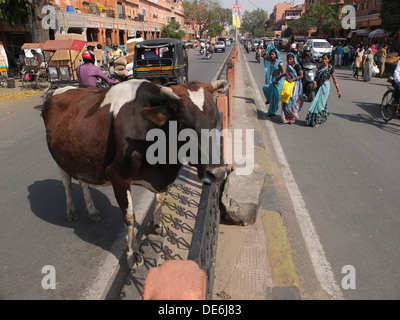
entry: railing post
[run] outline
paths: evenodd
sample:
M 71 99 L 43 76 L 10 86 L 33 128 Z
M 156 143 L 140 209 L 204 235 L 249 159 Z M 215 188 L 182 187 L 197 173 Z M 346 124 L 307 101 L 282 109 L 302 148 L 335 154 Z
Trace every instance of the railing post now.
M 229 103 L 228 105 L 229 125 L 233 124 L 232 123 L 233 99 L 233 93 L 235 80 L 234 75 L 234 64 L 232 59 L 228 59 L 227 62 L 227 79 L 230 85 L 228 93 L 229 93 L 229 97 L 228 99 Z
M 222 113 L 223 122 L 222 129 L 228 129 L 229 124 L 228 123 L 228 99 L 226 95 L 219 90 L 218 89 L 217 105 L 219 112 Z M 228 161 L 228 137 L 224 133 L 223 138 L 223 157 L 224 161 Z M 226 132 L 227 130 L 223 131 Z

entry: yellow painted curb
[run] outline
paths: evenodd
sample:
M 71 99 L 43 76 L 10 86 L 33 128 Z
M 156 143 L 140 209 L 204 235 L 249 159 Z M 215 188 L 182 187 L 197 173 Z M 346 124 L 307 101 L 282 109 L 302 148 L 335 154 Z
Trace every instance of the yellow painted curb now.
M 293 286 L 299 288 L 298 281 L 293 261 L 291 257 L 290 248 L 282 218 L 278 212 L 262 210 L 259 211 L 263 224 L 265 232 L 268 259 L 270 264 L 272 278 L 275 286 L 279 285 L 282 286 Z

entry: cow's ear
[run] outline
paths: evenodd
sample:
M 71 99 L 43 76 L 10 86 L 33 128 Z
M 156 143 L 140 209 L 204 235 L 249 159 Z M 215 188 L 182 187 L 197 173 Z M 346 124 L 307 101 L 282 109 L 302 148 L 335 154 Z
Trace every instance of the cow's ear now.
M 140 112 L 140 113 L 144 119 L 158 126 L 162 126 L 171 118 L 171 114 L 169 109 L 167 105 L 163 105 L 161 106 L 157 106 L 149 108 L 143 108 Z

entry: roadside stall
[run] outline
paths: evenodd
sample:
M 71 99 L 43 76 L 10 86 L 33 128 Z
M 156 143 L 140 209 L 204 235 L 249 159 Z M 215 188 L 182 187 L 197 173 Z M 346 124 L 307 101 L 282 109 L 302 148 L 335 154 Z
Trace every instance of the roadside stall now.
M 47 72 L 49 83 L 44 95 L 44 100 L 48 97 L 52 95 L 57 88 L 70 85 L 78 86 L 78 79 L 76 70 L 81 63 L 82 54 L 86 49 L 86 41 L 73 39 L 67 39 L 63 40 L 47 40 L 43 47 L 43 50 L 48 57 L 48 63 Z
M 0 41 L 0 87 L 6 87 L 7 85 L 7 74 L 9 65 L 8 64 L 7 54 L 6 53 L 3 45 Z

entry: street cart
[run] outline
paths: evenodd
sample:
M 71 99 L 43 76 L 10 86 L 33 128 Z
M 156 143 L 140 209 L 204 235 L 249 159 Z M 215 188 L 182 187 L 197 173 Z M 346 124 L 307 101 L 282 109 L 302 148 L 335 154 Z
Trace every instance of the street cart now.
M 6 87 L 7 85 L 7 81 L 8 63 L 7 55 L 4 48 L 3 44 L 0 41 L 0 87 Z
M 137 43 L 135 46 L 133 69 L 134 78 L 141 79 L 146 79 L 158 85 L 167 85 L 188 82 L 188 71 L 189 65 L 187 52 L 182 42 L 176 39 L 164 38 L 152 39 Z
M 56 89 L 65 86 L 78 86 L 79 83 L 76 70 L 81 63 L 82 52 L 86 49 L 86 41 L 73 39 L 66 39 L 64 40 L 47 40 L 43 47 L 43 50 L 48 57 L 47 76 L 49 81 L 47 89 L 45 91 L 43 99 L 44 101 L 53 94 Z
M 44 44 L 42 43 L 25 43 L 21 48 L 24 52 L 23 67 L 21 73 L 22 86 L 27 89 L 35 89 L 33 88 L 41 89 L 45 89 L 46 71 L 46 65 L 42 49 Z

